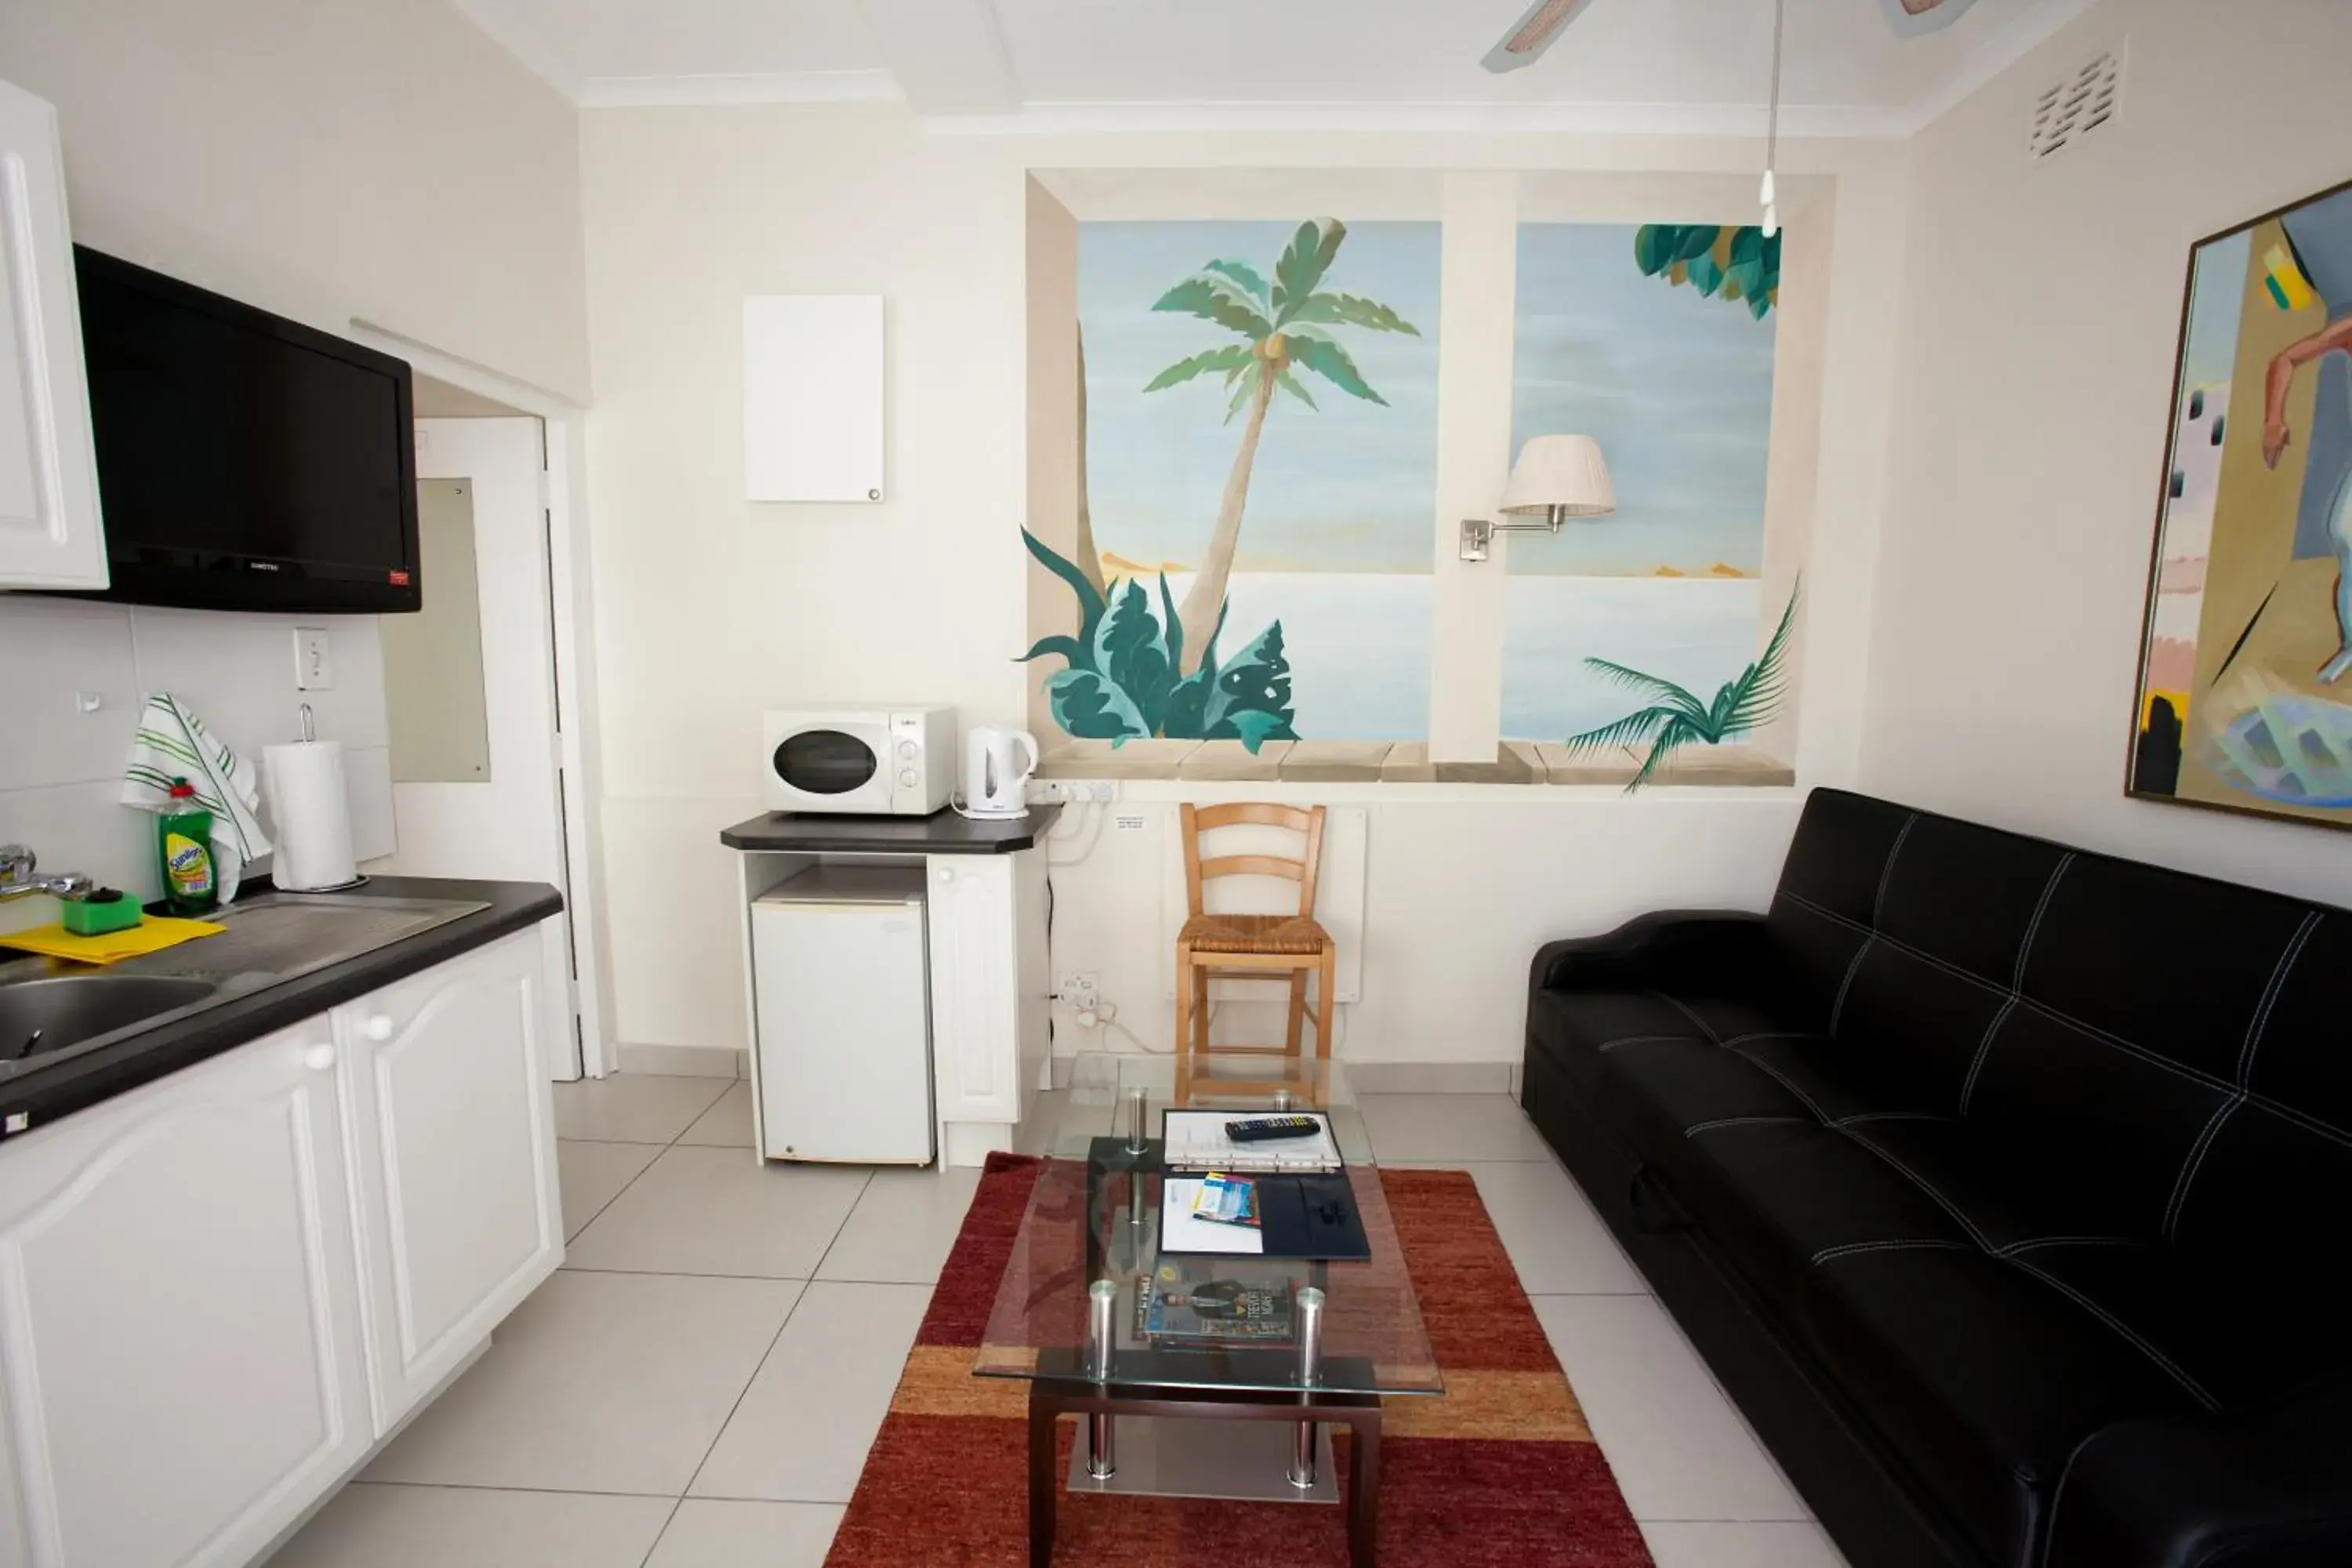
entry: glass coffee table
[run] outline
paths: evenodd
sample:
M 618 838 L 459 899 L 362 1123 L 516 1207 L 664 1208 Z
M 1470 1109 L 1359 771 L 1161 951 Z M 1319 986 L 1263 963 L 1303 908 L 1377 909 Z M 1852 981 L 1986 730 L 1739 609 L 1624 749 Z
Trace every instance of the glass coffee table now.
M 1323 1062 L 1307 1068 L 1307 1092 L 1221 1089 L 1192 1106 L 1244 1114 L 1306 1109 L 1329 1111 L 1370 1256 L 1366 1261 L 1314 1261 L 1257 1256 L 1160 1254 L 1161 1119 L 1173 1088 L 1171 1058 L 1101 1054 L 1080 1056 L 1045 1131 L 1045 1161 L 1017 1234 L 974 1367 L 975 1374 L 1029 1381 L 1030 1560 L 1038 1568 L 1051 1559 L 1058 1493 L 1056 1422 L 1064 1414 L 1085 1416 L 1066 1479 L 1071 1491 L 1339 1502 L 1328 1429 L 1350 1427 L 1347 1499 L 1350 1562 L 1363 1568 L 1373 1561 L 1382 1398 L 1444 1391 L 1388 1205 L 1339 1065 Z M 1216 1077 L 1301 1076 L 1281 1058 L 1215 1056 Z M 1171 1294 L 1192 1305 L 1189 1315 L 1167 1312 Z M 1149 1315 L 1155 1299 L 1166 1317 L 1153 1332 Z

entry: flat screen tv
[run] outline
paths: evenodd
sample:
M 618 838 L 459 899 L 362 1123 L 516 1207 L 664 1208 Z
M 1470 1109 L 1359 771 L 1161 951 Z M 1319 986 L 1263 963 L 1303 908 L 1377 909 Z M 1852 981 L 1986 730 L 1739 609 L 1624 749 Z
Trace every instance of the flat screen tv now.
M 75 262 L 110 585 L 105 599 L 186 607 L 299 612 L 415 612 L 422 605 L 411 372 L 405 362 L 78 245 Z

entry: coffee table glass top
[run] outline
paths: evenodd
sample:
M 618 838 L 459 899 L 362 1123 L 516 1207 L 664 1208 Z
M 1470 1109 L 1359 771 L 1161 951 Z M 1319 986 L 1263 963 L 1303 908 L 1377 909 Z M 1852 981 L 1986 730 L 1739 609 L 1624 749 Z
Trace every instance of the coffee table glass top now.
M 1118 1284 L 1109 1385 L 1127 1392 L 1163 1389 L 1282 1392 L 1300 1387 L 1296 1294 L 1311 1286 L 1326 1295 L 1318 1389 L 1371 1395 L 1444 1392 L 1389 1205 L 1339 1065 L 1286 1066 L 1277 1058 L 1215 1057 L 1216 1078 L 1288 1077 L 1297 1089 L 1221 1089 L 1194 1097 L 1195 1107 L 1252 1113 L 1281 1109 L 1329 1110 L 1370 1255 L 1369 1261 L 1307 1261 L 1249 1256 L 1160 1257 L 1160 1124 L 1174 1087 L 1171 1058 L 1099 1054 L 1080 1056 L 1044 1136 L 1047 1156 L 1013 1245 L 973 1369 L 979 1375 L 1085 1382 L 1089 1285 L 1102 1278 Z M 1130 1154 L 1126 1129 L 1135 1090 L 1142 1089 L 1150 1142 L 1144 1155 Z M 1264 1338 L 1234 1338 L 1234 1318 L 1258 1315 Z M 1162 1298 L 1160 1332 L 1146 1321 L 1154 1297 Z M 1173 1294 L 1193 1309 L 1171 1313 L 1163 1299 Z

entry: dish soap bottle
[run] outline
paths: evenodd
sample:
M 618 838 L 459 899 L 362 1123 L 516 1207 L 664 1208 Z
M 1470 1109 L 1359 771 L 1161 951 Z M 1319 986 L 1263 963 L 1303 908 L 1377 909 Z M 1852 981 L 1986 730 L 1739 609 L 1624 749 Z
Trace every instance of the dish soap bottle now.
M 184 778 L 174 778 L 169 792 L 170 803 L 158 816 L 159 849 L 165 900 L 175 914 L 185 917 L 200 915 L 215 909 L 218 898 L 215 870 L 210 844 L 213 814 L 196 804 L 194 788 Z

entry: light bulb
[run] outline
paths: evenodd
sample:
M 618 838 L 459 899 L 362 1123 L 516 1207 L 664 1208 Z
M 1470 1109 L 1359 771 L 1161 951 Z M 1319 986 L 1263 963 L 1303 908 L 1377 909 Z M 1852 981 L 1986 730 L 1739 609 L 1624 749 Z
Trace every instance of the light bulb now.
M 1768 204 L 1764 210 L 1761 230 L 1763 237 L 1769 240 L 1777 235 L 1780 227 L 1776 205 Z
M 1769 208 L 1774 205 L 1776 200 L 1775 178 L 1772 169 L 1769 165 L 1762 174 L 1758 199 L 1760 205 Z

